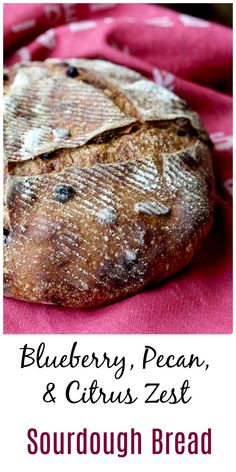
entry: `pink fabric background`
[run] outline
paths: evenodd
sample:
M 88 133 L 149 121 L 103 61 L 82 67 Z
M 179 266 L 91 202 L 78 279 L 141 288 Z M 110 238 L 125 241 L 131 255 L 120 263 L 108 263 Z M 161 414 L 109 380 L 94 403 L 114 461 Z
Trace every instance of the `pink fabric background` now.
M 163 7 L 143 4 L 9 4 L 4 7 L 5 64 L 9 65 L 22 60 L 42 60 L 48 57 L 87 57 L 91 58 L 100 57 L 136 69 L 151 79 L 174 91 L 189 102 L 190 106 L 199 113 L 215 145 L 213 159 L 217 182 L 217 201 L 214 226 L 210 235 L 193 261 L 186 269 L 166 282 L 123 301 L 98 309 L 87 311 L 32 304 L 5 298 L 4 313 L 4 333 L 11 333 L 148 333 L 230 333 L 232 329 L 232 248 L 231 237 L 232 201 L 232 99 L 230 95 L 232 71 L 232 31 L 225 27 L 175 13 Z

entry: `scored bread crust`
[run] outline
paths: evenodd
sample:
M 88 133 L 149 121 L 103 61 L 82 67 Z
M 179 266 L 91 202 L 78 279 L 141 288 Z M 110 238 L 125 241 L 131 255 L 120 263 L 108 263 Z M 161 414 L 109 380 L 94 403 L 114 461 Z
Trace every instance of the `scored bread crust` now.
M 132 70 L 102 60 L 69 59 L 63 62 L 55 59 L 42 62 L 31 62 L 13 66 L 4 75 L 5 110 L 4 115 L 5 186 L 4 247 L 4 289 L 7 296 L 34 302 L 80 307 L 92 307 L 118 300 L 137 292 L 152 283 L 166 279 L 188 264 L 211 227 L 214 207 L 215 187 L 211 161 L 210 140 L 196 113 L 188 109 L 187 104 L 171 92 L 152 82 Z M 68 190 L 67 199 L 58 199 L 58 188 Z

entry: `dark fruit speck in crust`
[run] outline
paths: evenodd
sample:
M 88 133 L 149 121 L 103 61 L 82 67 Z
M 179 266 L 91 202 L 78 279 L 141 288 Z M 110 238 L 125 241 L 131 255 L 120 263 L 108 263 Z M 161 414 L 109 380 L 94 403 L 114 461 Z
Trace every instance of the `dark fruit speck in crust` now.
M 184 163 L 185 164 L 191 169 L 193 169 L 197 167 L 199 163 L 198 160 L 199 159 L 194 159 L 192 155 L 186 152 L 183 156 L 182 159 Z
M 69 66 L 66 72 L 66 74 L 67 76 L 73 78 L 78 76 L 79 74 L 77 68 L 73 66 Z
M 8 237 L 10 233 L 10 232 L 7 228 L 3 228 L 3 235 L 6 237 Z
M 53 199 L 60 203 L 64 203 L 70 199 L 74 196 L 74 188 L 69 185 L 65 184 L 62 184 L 55 186 L 53 190 Z
M 45 153 L 40 156 L 43 161 L 48 161 L 52 159 L 53 155 L 53 153 Z

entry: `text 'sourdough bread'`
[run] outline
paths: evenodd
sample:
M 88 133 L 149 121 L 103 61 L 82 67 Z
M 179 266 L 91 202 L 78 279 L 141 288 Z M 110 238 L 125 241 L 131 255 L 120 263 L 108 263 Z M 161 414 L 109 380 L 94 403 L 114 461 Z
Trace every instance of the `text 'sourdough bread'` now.
M 128 69 L 105 61 L 72 59 L 65 62 L 57 60 L 27 63 L 14 66 L 4 73 L 5 110 L 4 117 L 5 179 L 5 205 L 4 230 L 5 268 L 4 283 L 6 295 L 34 302 L 58 304 L 80 307 L 93 307 L 123 298 L 140 290 L 151 283 L 162 280 L 177 272 L 189 262 L 211 227 L 214 202 L 214 179 L 212 171 L 209 139 L 196 113 L 188 109 L 186 103 L 170 92 Z

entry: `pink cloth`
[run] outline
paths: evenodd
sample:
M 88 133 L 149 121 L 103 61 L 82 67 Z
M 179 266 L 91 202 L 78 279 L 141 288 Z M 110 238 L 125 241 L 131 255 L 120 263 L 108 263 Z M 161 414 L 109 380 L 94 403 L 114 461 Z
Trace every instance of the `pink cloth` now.
M 136 69 L 151 79 L 175 92 L 188 101 L 189 105 L 199 113 L 215 145 L 213 158 L 218 192 L 214 226 L 209 237 L 190 265 L 184 270 L 166 282 L 120 302 L 104 307 L 88 311 L 25 303 L 11 299 L 5 299 L 4 320 L 4 333 L 11 333 L 174 333 L 230 333 L 232 329 L 232 246 L 231 237 L 232 201 L 232 99 L 230 95 L 232 75 L 232 31 L 222 26 L 176 13 L 159 6 L 143 4 L 5 4 L 4 12 L 5 60 L 7 66 L 21 60 L 42 60 L 48 57 L 70 58 L 75 57 L 103 58 Z

